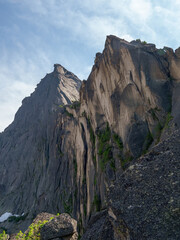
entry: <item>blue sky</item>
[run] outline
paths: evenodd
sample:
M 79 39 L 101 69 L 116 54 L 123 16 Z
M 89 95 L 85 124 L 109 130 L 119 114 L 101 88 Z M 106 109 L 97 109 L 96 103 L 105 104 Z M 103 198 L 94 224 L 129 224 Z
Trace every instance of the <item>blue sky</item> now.
M 171 1 L 165 0 L 86 0 L 82 1 L 78 0 L 0 0 L 0 132 L 12 122 L 16 111 L 20 107 L 22 99 L 33 91 L 37 84 L 47 73 L 53 71 L 53 63 L 59 63 L 75 74 L 81 79 L 87 79 L 93 64 L 95 53 L 103 51 L 105 40 L 107 35 L 112 34 L 116 35 L 129 41 L 133 39 L 139 38 L 148 42 L 155 43 L 157 47 L 169 46 L 175 49 L 180 46 L 180 0 Z

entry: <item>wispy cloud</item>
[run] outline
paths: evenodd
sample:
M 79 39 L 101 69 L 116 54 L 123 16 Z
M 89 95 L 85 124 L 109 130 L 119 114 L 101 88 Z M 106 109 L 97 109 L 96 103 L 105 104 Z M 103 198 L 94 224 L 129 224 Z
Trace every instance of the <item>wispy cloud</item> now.
M 106 35 L 113 34 L 120 36 L 128 36 L 129 40 L 138 36 L 146 37 L 151 41 L 155 41 L 159 42 L 160 35 L 166 30 L 170 30 L 168 24 L 175 26 L 179 26 L 179 20 L 174 21 L 175 13 L 179 11 L 180 5 L 179 0 L 175 0 L 172 8 L 167 8 L 167 1 L 164 0 L 160 3 L 148 0 L 109 0 L 108 2 L 104 0 L 89 0 L 83 1 L 77 0 L 75 1 L 71 0 L 67 1 L 61 0 L 30 0 L 32 1 L 26 0 L 22 1 L 18 0 L 10 0 L 30 10 L 34 15 L 33 18 L 29 18 L 29 21 L 33 21 L 41 25 L 41 28 L 47 29 L 51 26 L 61 29 L 63 28 L 69 31 L 69 33 L 72 39 L 77 40 L 80 38 L 85 41 L 87 41 L 88 46 L 95 46 L 100 47 L 103 45 Z M 162 33 L 154 30 L 157 26 L 155 25 L 162 25 Z M 28 18 L 27 13 L 26 14 L 25 18 Z M 162 13 L 164 17 L 162 19 Z
M 29 53 L 30 57 L 28 57 L 23 46 L 21 46 L 21 43 L 17 43 L 17 50 L 13 52 L 12 50 L 11 54 L 4 48 L 1 54 L 0 63 L 0 132 L 11 123 L 17 110 L 20 106 L 23 98 L 29 95 L 33 92 L 36 85 L 43 76 L 47 69 L 45 71 L 45 66 L 50 68 L 51 64 L 48 61 L 46 54 L 42 50 L 33 51 L 33 53 Z
M 162 47 L 166 45 L 178 47 L 180 35 L 180 19 L 176 16 L 180 16 L 180 0 L 175 0 L 171 3 L 167 0 L 156 1 L 152 0 L 94 0 L 49 0 L 3 0 L 1 4 L 5 2 L 11 6 L 11 14 L 8 19 L 4 16 L 5 24 L 7 19 L 9 24 L 4 25 L 2 20 L 0 24 L 1 43 L 0 48 L 1 53 L 0 58 L 0 131 L 13 120 L 13 116 L 25 96 L 29 95 L 39 81 L 46 73 L 51 71 L 53 63 L 60 63 L 83 79 L 87 77 L 90 71 L 96 51 L 102 51 L 104 46 L 106 35 L 113 34 L 130 41 L 135 38 L 140 38 L 149 42 L 156 43 L 158 47 Z

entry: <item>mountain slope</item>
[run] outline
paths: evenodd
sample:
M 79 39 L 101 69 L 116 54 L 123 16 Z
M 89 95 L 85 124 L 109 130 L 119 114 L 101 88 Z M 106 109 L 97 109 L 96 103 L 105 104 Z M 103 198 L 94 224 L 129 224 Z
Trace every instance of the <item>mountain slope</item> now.
M 112 185 L 122 177 L 130 164 L 143 154 L 150 150 L 162 139 L 166 139 L 169 134 L 179 126 L 179 75 L 178 70 L 180 59 L 178 50 L 174 52 L 170 49 L 159 50 L 152 44 L 145 44 L 138 41 L 127 42 L 114 36 L 108 36 L 102 53 L 97 53 L 94 65 L 87 81 L 83 81 L 80 90 L 80 102 L 75 102 L 71 104 L 72 100 L 78 100 L 78 89 L 80 84 L 77 78 L 59 65 L 55 65 L 55 71 L 44 79 L 30 98 L 26 99 L 17 114 L 14 123 L 8 127 L 4 133 L 0 135 L 0 162 L 2 167 L 0 171 L 2 178 L 0 182 L 1 196 L 0 202 L 1 206 L 0 213 L 9 212 L 16 214 L 28 213 L 27 219 L 20 224 L 25 228 L 33 216 L 42 211 L 48 211 L 52 213 L 67 212 L 78 220 L 81 231 L 87 226 L 89 220 L 94 213 L 102 209 L 107 209 L 109 205 L 107 197 Z M 0 225 L 11 229 L 10 223 L 5 222 Z M 69 85 L 69 80 L 59 81 L 62 76 L 72 79 Z M 125 231 L 129 232 L 128 228 L 124 222 Z
M 179 229 L 180 223 L 180 189 L 179 185 L 180 171 L 180 150 L 179 146 L 180 138 L 180 131 L 176 129 L 173 134 L 153 148 L 150 152 L 131 164 L 124 173 L 118 176 L 115 183 L 111 185 L 108 197 L 108 205 L 107 209 L 97 214 L 90 220 L 88 228 L 85 234 L 83 235 L 82 240 L 97 239 L 118 240 L 133 239 L 131 240 L 158 239 L 171 239 L 175 240 L 180 238 L 180 233 Z
M 60 65 L 56 64 L 52 73 L 46 75 L 46 77 L 42 80 L 33 94 L 29 97 L 24 99 L 21 107 L 16 114 L 14 122 L 0 135 L 0 162 L 1 166 L 0 171 L 0 215 L 6 212 L 20 215 L 24 213 L 25 214 L 33 215 L 36 211 L 40 211 L 46 209 L 50 211 L 57 211 L 57 205 L 53 207 L 53 195 L 55 190 L 56 174 L 59 167 L 59 153 L 57 153 L 58 133 L 58 119 L 63 109 L 61 105 L 70 104 L 74 101 L 79 100 L 79 90 L 81 82 L 75 75 L 68 71 Z

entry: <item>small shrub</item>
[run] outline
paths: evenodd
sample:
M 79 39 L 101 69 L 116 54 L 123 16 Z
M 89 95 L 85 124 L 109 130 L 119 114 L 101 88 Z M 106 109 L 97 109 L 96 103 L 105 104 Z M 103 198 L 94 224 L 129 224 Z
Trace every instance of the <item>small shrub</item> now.
M 23 240 L 28 238 L 26 238 L 26 234 L 24 234 L 21 230 L 16 236 L 16 239 Z
M 145 45 L 148 43 L 145 41 L 140 42 Z
M 72 109 L 76 109 L 80 107 L 80 102 L 78 101 L 74 101 L 69 107 Z
M 73 114 L 69 113 L 66 109 L 65 111 L 66 115 L 72 118 L 73 116 Z
M 159 121 L 158 123 L 155 127 L 154 132 L 155 130 L 155 136 L 157 140 L 156 143 L 158 143 L 160 139 L 162 128 L 161 124 L 160 123 Z
M 131 155 L 129 151 L 128 151 L 124 154 L 126 155 L 122 158 L 121 159 L 121 166 L 124 171 L 128 165 L 129 162 L 132 161 L 133 157 Z
M 63 105 L 59 105 L 60 108 L 63 108 L 65 106 Z
M 114 159 L 111 159 L 110 163 L 110 167 L 115 171 L 116 170 L 115 161 Z
M 103 154 L 104 144 L 103 142 L 99 142 L 98 154 L 101 155 Z
M 90 130 L 89 129 L 90 133 L 90 140 L 92 144 L 93 148 L 95 148 L 95 142 L 96 140 L 95 135 L 93 129 L 91 125 L 90 119 L 89 116 L 87 120 L 89 128 Z
M 45 221 L 40 221 L 37 223 L 36 224 L 34 223 L 31 224 L 28 229 L 29 230 L 27 234 L 23 233 L 22 232 L 21 230 L 16 236 L 16 239 L 21 240 L 31 240 L 29 239 L 36 240 L 40 240 L 40 230 L 45 224 L 46 222 L 47 224 L 48 220 L 43 220 Z M 51 217 L 50 221 L 52 219 Z
M 151 132 L 149 130 L 148 132 L 144 142 L 144 147 L 143 154 L 145 154 L 149 148 L 153 141 L 154 140 Z
M 8 240 L 9 238 L 5 231 L 3 229 L 3 233 L 0 234 L 0 240 Z
M 174 118 L 173 117 L 170 112 L 169 112 L 166 117 L 165 126 L 164 124 L 164 129 L 168 128 L 169 126 L 170 121 Z
M 138 42 L 142 44 L 147 44 L 147 42 L 145 41 L 141 41 L 140 39 L 136 39 L 136 42 Z
M 99 133 L 98 136 L 100 142 L 105 143 L 109 141 L 111 136 L 111 132 L 109 126 L 109 125 L 107 122 L 105 130 Z
M 87 115 L 85 111 L 82 112 L 82 117 L 86 117 Z
M 106 125 L 106 128 L 102 131 L 99 132 L 98 135 L 99 144 L 98 149 L 98 155 L 100 155 L 100 167 L 103 172 L 104 170 L 106 165 L 109 160 L 111 160 L 112 156 L 112 153 L 111 148 L 113 148 L 109 145 L 108 141 L 109 142 L 111 138 L 111 133 L 108 122 Z
M 166 54 L 164 53 L 166 53 L 164 49 L 157 49 L 157 51 L 158 55 L 162 56 Z
M 100 166 L 102 171 L 104 171 L 106 165 L 108 161 L 112 159 L 112 155 L 111 146 L 108 144 L 106 144 L 104 149 L 102 153 L 102 155 L 100 161 Z
M 121 139 L 118 135 L 119 134 L 114 134 L 113 137 L 114 142 L 116 143 L 121 151 L 123 150 L 123 143 Z
M 155 112 L 157 110 L 152 108 L 148 111 L 150 112 L 153 119 L 154 120 L 158 120 L 158 119 Z

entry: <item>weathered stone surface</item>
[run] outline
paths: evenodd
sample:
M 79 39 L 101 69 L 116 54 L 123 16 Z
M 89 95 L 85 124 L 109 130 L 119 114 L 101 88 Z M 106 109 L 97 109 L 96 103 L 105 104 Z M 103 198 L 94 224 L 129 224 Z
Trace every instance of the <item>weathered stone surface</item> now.
M 180 130 L 174 132 L 171 136 L 153 148 L 150 153 L 142 157 L 137 161 L 131 164 L 127 170 L 117 178 L 115 183 L 110 188 L 108 205 L 107 209 L 97 215 L 89 221 L 87 230 L 86 231 L 82 238 L 83 240 L 94 239 L 118 239 L 116 240 L 129 239 L 136 240 L 155 239 L 164 240 L 162 239 L 174 240 L 178 240 L 180 237 L 179 225 L 180 227 L 180 189 L 179 185 L 180 171 L 180 149 L 179 145 L 180 141 Z
M 41 232 L 41 239 L 44 240 L 48 240 L 58 238 L 62 238 L 63 240 L 65 236 L 68 240 L 74 239 L 74 240 L 78 238 L 77 233 L 77 221 L 70 217 L 70 215 L 63 213 L 65 214 L 60 214 L 60 215 L 55 217 L 50 221 L 44 225 L 41 229 L 40 234 Z M 77 236 L 75 239 L 75 234 Z M 72 238 L 73 233 L 74 235 Z
M 179 185 L 180 171 L 180 149 L 179 145 L 180 141 L 180 131 L 175 131 L 171 136 L 153 148 L 150 153 L 142 157 L 128 168 L 117 180 L 110 194 L 110 204 L 116 217 L 124 220 L 129 229 L 133 231 L 131 235 L 132 239 L 136 240 L 143 239 L 180 239 L 180 233 L 179 229 L 180 223 L 180 189 Z
M 118 219 L 112 211 L 110 208 L 109 210 L 105 210 L 95 214 L 95 215 L 91 217 L 90 221 L 88 223 L 88 227 L 85 232 L 86 233 L 82 236 L 81 240 L 92 240 L 90 239 L 97 240 L 101 240 L 105 239 L 110 240 L 131 240 L 129 230 L 126 225 L 123 221 L 122 219 Z
M 33 223 L 34 224 L 38 224 L 38 222 L 49 221 L 53 218 L 57 217 L 56 216 L 56 215 L 44 212 L 43 212 L 39 214 L 38 214 L 34 220 L 33 220 L 31 224 Z M 28 234 L 28 233 L 30 229 L 28 227 L 27 230 L 23 233 L 27 234 Z
M 60 211 L 60 207 L 59 197 L 53 197 L 58 194 L 59 174 L 62 175 L 58 170 L 63 164 L 60 159 L 62 154 L 59 147 L 59 139 L 62 139 L 58 132 L 61 128 L 61 124 L 58 120 L 62 113 L 65 112 L 63 106 L 79 100 L 79 90 L 81 82 L 74 74 L 68 71 L 60 65 L 56 64 L 52 73 L 48 74 L 38 85 L 34 93 L 29 97 L 24 99 L 21 107 L 16 114 L 14 122 L 0 135 L 0 162 L 1 166 L 0 171 L 0 216 L 5 212 L 9 212 L 20 215 L 24 214 L 28 214 L 24 221 L 14 222 L 7 222 L 1 223 L 1 226 L 16 232 L 20 230 L 25 231 L 32 220 L 38 213 L 46 211 L 56 213 Z M 62 172 L 67 172 L 64 166 Z M 64 208 L 61 208 L 62 213 Z

